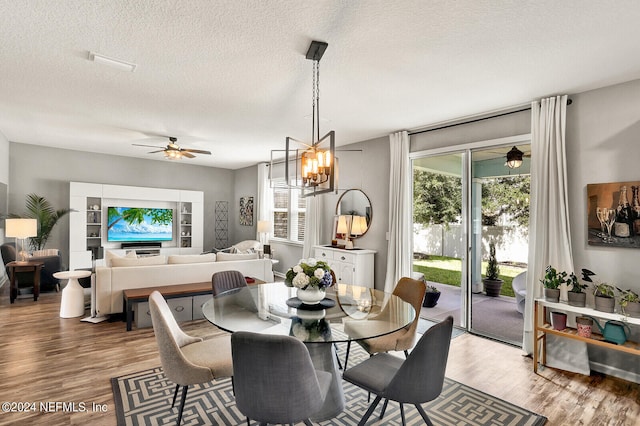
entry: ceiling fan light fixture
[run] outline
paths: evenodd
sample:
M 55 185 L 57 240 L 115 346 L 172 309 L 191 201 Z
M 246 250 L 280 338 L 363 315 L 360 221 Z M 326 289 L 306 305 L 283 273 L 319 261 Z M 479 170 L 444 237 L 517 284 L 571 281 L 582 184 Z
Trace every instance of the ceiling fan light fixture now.
M 519 168 L 523 162 L 523 152 L 519 150 L 514 146 L 506 155 L 507 160 L 506 165 L 511 169 Z

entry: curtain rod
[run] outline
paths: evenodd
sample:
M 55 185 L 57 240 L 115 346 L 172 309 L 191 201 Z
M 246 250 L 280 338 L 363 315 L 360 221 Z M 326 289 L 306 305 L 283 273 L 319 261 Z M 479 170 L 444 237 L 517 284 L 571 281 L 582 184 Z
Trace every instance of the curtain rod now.
M 427 129 L 413 132 L 409 132 L 409 136 L 413 135 L 435 131 L 458 126 L 463 125 L 469 124 L 486 120 L 521 112 L 531 110 L 531 106 L 507 112 L 501 113 L 479 118 L 457 123 L 450 124 Z M 572 99 L 567 99 L 567 105 L 572 105 Z

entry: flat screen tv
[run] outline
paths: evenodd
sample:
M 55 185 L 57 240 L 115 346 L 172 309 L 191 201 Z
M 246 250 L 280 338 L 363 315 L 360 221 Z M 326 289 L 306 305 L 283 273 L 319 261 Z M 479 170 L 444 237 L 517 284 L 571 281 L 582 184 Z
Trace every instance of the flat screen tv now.
M 172 241 L 173 237 L 173 209 L 159 208 L 112 207 L 108 207 L 108 217 L 107 240 L 114 242 L 137 242 L 160 241 Z

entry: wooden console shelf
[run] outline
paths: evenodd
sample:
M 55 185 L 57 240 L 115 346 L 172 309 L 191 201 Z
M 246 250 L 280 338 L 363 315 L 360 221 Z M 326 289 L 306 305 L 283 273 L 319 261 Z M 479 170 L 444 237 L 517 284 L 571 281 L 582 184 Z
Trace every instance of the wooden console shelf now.
M 568 338 L 611 349 L 636 355 L 640 355 L 640 343 L 631 341 L 627 341 L 623 345 L 619 345 L 604 341 L 600 334 L 592 334 L 592 338 L 586 338 L 578 335 L 576 329 L 572 328 L 567 328 L 563 330 L 556 330 L 546 321 L 547 315 L 547 310 L 554 310 L 594 317 L 597 319 L 610 320 L 617 320 L 625 323 L 628 325 L 640 325 L 640 318 L 634 318 L 614 313 L 608 313 L 584 307 L 577 307 L 562 303 L 557 303 L 549 302 L 543 299 L 536 299 L 534 307 L 534 335 L 533 358 L 534 372 L 537 373 L 538 363 L 539 344 L 542 340 L 541 353 L 541 363 L 546 365 L 546 335 L 551 334 Z M 594 332 L 598 332 L 597 327 L 594 323 Z

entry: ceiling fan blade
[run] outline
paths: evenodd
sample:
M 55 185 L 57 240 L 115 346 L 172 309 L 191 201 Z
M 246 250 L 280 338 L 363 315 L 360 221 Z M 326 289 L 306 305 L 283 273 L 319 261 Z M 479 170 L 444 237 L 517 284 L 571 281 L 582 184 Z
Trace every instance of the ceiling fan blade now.
M 180 152 L 180 156 L 181 155 L 188 158 L 195 158 L 195 155 L 192 154 L 188 152 L 185 152 L 185 150 L 183 150 Z
M 148 152 L 148 154 L 153 154 L 163 152 L 166 150 L 162 149 L 160 150 Z
M 200 154 L 211 155 L 211 153 L 210 151 L 194 149 L 181 149 L 182 152 L 188 152 Z
M 137 144 L 131 144 L 134 146 L 149 147 L 156 148 L 160 148 L 164 149 L 164 147 L 157 146 L 153 145 Z

